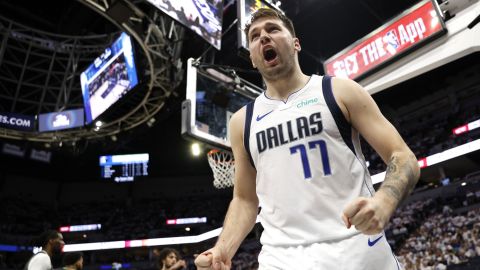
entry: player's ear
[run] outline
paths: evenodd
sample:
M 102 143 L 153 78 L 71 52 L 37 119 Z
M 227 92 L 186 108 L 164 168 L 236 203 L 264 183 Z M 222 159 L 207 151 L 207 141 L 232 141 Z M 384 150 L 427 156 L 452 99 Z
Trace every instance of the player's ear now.
M 253 68 L 257 68 L 256 67 L 255 63 L 254 63 L 252 58 L 251 55 L 249 57 L 251 61 Z
M 295 50 L 298 52 L 302 51 L 301 50 L 301 46 L 298 38 L 293 38 L 294 46 Z

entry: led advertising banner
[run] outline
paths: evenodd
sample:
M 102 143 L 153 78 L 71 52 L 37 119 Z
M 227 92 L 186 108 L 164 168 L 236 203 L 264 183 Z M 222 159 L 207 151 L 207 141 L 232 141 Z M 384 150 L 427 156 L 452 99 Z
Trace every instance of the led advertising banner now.
M 24 157 L 26 152 L 26 150 L 25 148 L 15 144 L 5 143 L 3 144 L 2 153 L 11 155 L 19 157 Z
M 101 228 L 101 224 L 88 224 L 86 225 L 76 225 L 64 226 L 60 227 L 59 231 L 62 232 L 76 232 L 89 231 L 100 230 Z
M 50 163 L 52 156 L 52 152 L 43 150 L 31 149 L 30 156 L 31 159 L 34 160 L 43 162 L 48 163 Z
M 455 158 L 473 152 L 480 150 L 480 139 L 479 139 L 451 148 L 439 153 L 434 154 L 430 156 L 418 159 L 418 164 L 421 169 L 437 164 L 441 162 Z M 371 176 L 373 185 L 374 184 L 384 181 L 385 176 L 387 172 L 382 172 Z
M 178 225 L 191 224 L 206 223 L 207 221 L 207 217 L 193 217 L 191 218 L 185 218 L 171 219 L 167 219 L 166 222 L 167 225 Z
M 74 110 L 70 110 L 59 112 L 40 114 L 38 120 L 39 128 L 39 132 L 60 130 L 84 126 L 84 109 L 76 109 Z
M 431 0 L 421 2 L 386 24 L 382 26 L 367 36 L 325 61 L 324 66 L 325 73 L 334 76 L 355 79 L 372 71 L 395 59 L 399 56 L 418 48 L 420 44 L 424 45 L 426 41 L 445 33 L 446 29 L 442 18 L 436 5 Z
M 476 120 L 464 125 L 458 127 L 454 129 L 453 130 L 453 134 L 456 135 L 460 135 L 460 134 L 468 132 L 474 129 L 480 128 L 480 119 L 478 120 Z
M 34 129 L 35 118 L 34 116 L 22 115 L 23 114 L 10 113 L 0 112 L 0 127 L 5 127 L 11 129 L 19 130 L 24 131 L 33 131 Z

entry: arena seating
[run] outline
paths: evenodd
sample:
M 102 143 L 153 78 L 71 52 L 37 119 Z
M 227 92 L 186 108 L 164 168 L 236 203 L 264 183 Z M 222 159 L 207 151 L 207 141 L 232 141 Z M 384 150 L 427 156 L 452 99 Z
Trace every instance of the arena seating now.
M 19 244 L 28 245 L 30 238 L 45 229 L 68 224 L 81 224 L 102 223 L 102 230 L 98 232 L 86 232 L 87 237 L 82 237 L 84 233 L 64 233 L 67 243 L 75 243 L 188 235 L 182 226 L 176 229 L 165 224 L 166 218 L 197 216 L 207 216 L 209 221 L 206 225 L 192 226 L 193 234 L 220 227 L 230 198 L 228 195 L 200 196 L 194 198 L 106 202 L 100 204 L 74 204 L 65 206 L 59 205 L 55 209 L 44 203 L 30 201 L 24 198 L 1 198 L 0 203 L 0 213 L 2 220 L 0 227 L 0 244 Z M 386 234 L 393 249 L 407 269 L 456 269 L 454 265 L 474 265 L 480 255 L 480 173 L 474 172 L 446 186 L 414 192 L 408 199 L 395 213 L 386 229 Z M 91 252 L 84 253 L 90 265 L 85 269 L 98 269 L 99 265 L 109 264 L 113 261 L 128 263 L 134 269 L 149 269 L 152 263 L 147 247 L 141 251 L 131 249 Z M 260 229 L 256 228 L 243 244 L 233 260 L 233 270 L 256 269 L 258 264 L 256 259 L 260 248 L 258 238 Z M 19 269 L 29 255 L 28 251 L 17 255 L 0 251 L 0 269 Z M 203 250 L 213 243 L 213 240 L 195 245 L 174 246 L 182 251 L 190 269 L 194 269 L 193 255 Z

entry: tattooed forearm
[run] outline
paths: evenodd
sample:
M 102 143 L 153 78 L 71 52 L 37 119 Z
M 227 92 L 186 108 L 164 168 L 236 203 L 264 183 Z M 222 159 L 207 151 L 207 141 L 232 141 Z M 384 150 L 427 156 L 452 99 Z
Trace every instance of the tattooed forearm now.
M 416 184 L 419 177 L 419 171 L 417 161 L 414 155 L 411 154 L 403 158 L 399 156 L 393 156 L 388 163 L 385 179 L 380 189 L 384 191 L 390 195 L 399 203 L 411 192 Z
M 387 166 L 386 175 L 385 181 L 384 182 L 381 187 L 384 191 L 391 195 L 397 202 L 401 201 L 403 192 L 402 184 L 398 174 L 398 157 L 394 156 L 390 159 L 390 160 Z

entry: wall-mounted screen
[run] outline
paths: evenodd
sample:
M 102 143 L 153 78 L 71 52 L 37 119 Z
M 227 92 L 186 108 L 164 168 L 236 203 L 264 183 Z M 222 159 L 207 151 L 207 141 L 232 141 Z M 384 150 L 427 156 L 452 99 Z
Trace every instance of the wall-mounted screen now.
M 44 114 L 40 114 L 38 120 L 39 128 L 39 132 L 60 130 L 84 126 L 84 109 L 76 109 L 74 110 L 65 110 L 67 111 L 48 113 Z
M 216 48 L 220 50 L 221 46 L 223 4 L 223 0 L 146 0 L 153 5 L 167 14 L 171 17 L 192 30 Z
M 94 62 L 82 73 L 80 78 L 86 119 L 86 123 L 90 123 L 109 108 L 130 90 L 137 85 L 138 81 L 134 58 L 134 54 L 132 40 L 126 33 L 122 33 L 120 36 L 110 47 L 106 48 L 103 54 L 94 60 Z
M 148 176 L 148 170 L 149 154 L 146 153 L 142 154 L 111 155 L 102 156 L 99 158 L 99 162 L 101 169 L 101 177 L 107 179 L 112 179 L 117 182 L 127 182 L 132 181 L 138 176 Z

